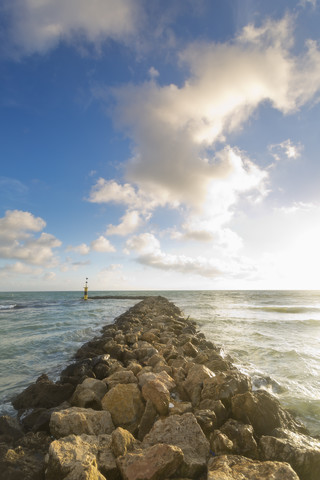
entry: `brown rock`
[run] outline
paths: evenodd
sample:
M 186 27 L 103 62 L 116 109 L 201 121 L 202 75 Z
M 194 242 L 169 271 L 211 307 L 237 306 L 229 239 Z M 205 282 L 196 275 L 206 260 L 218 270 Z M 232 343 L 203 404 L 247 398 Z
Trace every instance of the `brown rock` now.
M 8 437 L 9 439 L 16 440 L 22 436 L 23 434 L 21 427 L 17 419 L 6 415 L 0 417 L 0 435 Z
M 131 451 L 137 442 L 136 440 L 130 432 L 120 427 L 112 432 L 111 449 L 115 457 L 126 455 L 127 451 Z
M 49 453 L 46 474 L 46 480 L 60 480 L 70 475 L 70 478 L 76 479 L 76 474 L 84 476 L 83 478 L 87 478 L 91 480 L 91 477 L 86 477 L 86 471 L 88 471 L 93 475 L 93 479 L 101 480 L 104 479 L 98 471 L 97 457 L 99 453 L 99 449 L 105 449 L 105 441 L 111 443 L 111 437 L 107 435 L 96 436 L 90 435 L 81 435 L 79 436 L 71 435 L 52 442 L 49 448 Z M 100 443 L 103 446 L 100 448 Z
M 265 436 L 260 439 L 260 446 L 264 460 L 276 460 L 288 462 L 298 474 L 302 480 L 318 480 L 320 471 L 320 440 L 301 434 L 292 432 L 288 430 L 277 429 L 271 434 L 274 436 Z
M 122 370 L 114 373 L 104 380 L 104 381 L 110 391 L 116 384 L 121 384 L 138 383 L 138 381 L 136 377 L 132 371 L 130 370 Z
M 212 433 L 215 428 L 217 428 L 217 420 L 216 416 L 214 412 L 210 410 L 202 410 L 198 409 L 200 410 L 195 410 L 194 414 L 198 422 L 204 433 L 208 438 L 211 433 Z
M 243 394 L 235 395 L 231 400 L 232 412 L 232 416 L 236 419 L 245 423 L 251 423 L 257 435 L 269 435 L 276 428 L 287 428 L 294 431 L 305 430 L 304 428 L 297 423 L 289 413 L 282 408 L 278 400 L 266 391 L 259 391 L 255 392 L 248 392 Z
M 102 399 L 101 403 L 104 410 L 108 410 L 111 414 L 113 422 L 115 426 L 121 426 L 127 429 L 131 432 L 135 431 L 138 426 L 144 410 L 144 405 L 139 388 L 136 384 L 118 384 L 107 393 Z
M 101 400 L 108 390 L 104 382 L 93 378 L 86 378 L 81 384 L 77 385 L 76 389 L 70 401 L 71 405 L 84 408 L 88 408 L 101 409 Z
M 182 450 L 178 447 L 172 445 L 162 444 L 157 444 L 137 453 L 129 453 L 124 456 L 117 459 L 117 463 L 119 467 L 124 480 L 161 480 L 174 474 L 177 470 L 182 462 L 183 456 Z
M 214 454 L 215 455 L 222 455 L 231 454 L 233 451 L 233 443 L 229 438 L 228 436 L 223 433 L 219 430 L 215 430 L 210 436 L 210 446 L 211 450 Z
M 169 391 L 165 385 L 161 381 L 157 380 L 151 380 L 143 385 L 142 390 L 142 394 L 145 400 L 150 400 L 153 404 L 157 411 L 161 415 L 167 415 L 169 407 L 170 395 Z
M 251 381 L 248 376 L 237 371 L 230 371 L 226 372 L 221 372 L 217 373 L 215 377 L 204 379 L 203 383 L 203 387 L 201 395 L 201 400 L 207 399 L 207 398 L 215 400 L 229 401 L 231 397 L 237 394 L 245 393 L 251 389 Z
M 50 421 L 50 428 L 51 434 L 57 438 L 64 437 L 73 434 L 77 435 L 86 434 L 91 435 L 110 434 L 115 428 L 113 424 L 110 412 L 106 411 L 97 411 L 87 408 L 74 407 L 69 409 L 53 412 Z
M 183 345 L 183 350 L 185 354 L 186 355 L 190 357 L 196 357 L 198 354 L 199 353 L 196 347 L 189 341 Z
M 229 419 L 220 429 L 222 433 L 226 435 L 232 441 L 233 445 L 232 453 L 248 457 L 254 459 L 259 459 L 258 447 L 256 441 L 254 437 L 253 427 L 247 424 L 243 424 L 233 419 Z
M 41 407 L 46 408 L 51 408 L 57 406 L 70 398 L 74 390 L 74 386 L 68 383 L 61 385 L 53 383 L 46 375 L 41 375 L 34 384 L 32 384 L 14 398 L 12 402 L 13 405 L 16 410 Z
M 207 480 L 238 480 L 242 479 L 249 480 L 299 480 L 299 478 L 288 464 L 280 462 L 261 462 L 252 460 L 241 456 L 231 455 L 224 455 L 212 458 L 211 458 L 208 464 L 208 473 Z
M 197 406 L 199 404 L 200 400 L 203 383 L 205 379 L 213 378 L 215 375 L 213 372 L 203 365 L 198 364 L 194 364 L 189 370 L 185 381 L 183 385 L 185 390 L 188 394 L 193 406 Z
M 217 426 L 218 428 L 227 420 L 228 416 L 228 412 L 226 408 L 220 400 L 219 400 L 206 399 L 201 401 L 199 405 L 199 409 L 211 410 L 215 413 L 217 421 Z
M 144 437 L 151 429 L 154 423 L 157 416 L 157 412 L 152 402 L 147 400 L 145 410 L 142 416 L 139 427 L 138 435 L 138 439 L 142 441 Z
M 143 445 L 154 445 L 160 442 L 180 447 L 183 452 L 184 456 L 183 462 L 178 472 L 180 476 L 188 476 L 195 478 L 205 470 L 207 461 L 209 454 L 209 443 L 202 431 L 195 417 L 191 412 L 183 415 L 172 415 L 162 420 L 158 420 L 154 425 L 150 432 L 146 435 L 143 441 Z

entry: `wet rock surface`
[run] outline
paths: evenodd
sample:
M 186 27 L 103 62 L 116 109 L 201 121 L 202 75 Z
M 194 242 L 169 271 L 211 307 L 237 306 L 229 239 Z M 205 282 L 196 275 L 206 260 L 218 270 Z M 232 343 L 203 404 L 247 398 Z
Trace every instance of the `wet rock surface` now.
M 75 354 L 75 361 L 63 370 L 59 382 L 52 382 L 45 374 L 12 400 L 20 421 L 7 417 L 0 417 L 0 477 L 9 480 L 96 480 L 164 480 L 168 479 L 229 480 L 247 479 L 290 480 L 318 480 L 320 476 L 320 441 L 310 436 L 304 426 L 298 423 L 289 412 L 283 409 L 277 399 L 263 390 L 253 392 L 250 378 L 241 372 L 234 366 L 230 357 L 223 356 L 218 348 L 198 331 L 195 322 L 184 318 L 178 308 L 163 297 L 147 297 L 115 320 L 113 324 L 103 327 L 100 335 L 82 346 Z

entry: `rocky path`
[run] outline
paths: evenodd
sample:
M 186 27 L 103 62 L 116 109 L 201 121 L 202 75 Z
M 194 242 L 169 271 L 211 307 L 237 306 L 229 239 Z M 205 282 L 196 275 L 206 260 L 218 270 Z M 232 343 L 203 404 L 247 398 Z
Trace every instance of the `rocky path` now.
M 12 401 L 21 422 L 7 417 L 0 417 L 0 479 L 11 480 L 163 480 L 167 479 L 230 480 L 246 479 L 251 480 L 320 480 L 320 441 L 309 436 L 304 426 L 298 423 L 291 414 L 284 410 L 276 399 L 263 390 L 252 392 L 250 379 L 234 367 L 232 359 L 223 357 L 217 347 L 206 339 L 194 322 L 184 318 L 178 308 L 163 297 L 148 297 L 117 318 L 114 323 L 103 328 L 100 336 L 82 346 L 75 355 L 75 361 L 62 371 L 59 382 L 53 383 L 44 374 Z

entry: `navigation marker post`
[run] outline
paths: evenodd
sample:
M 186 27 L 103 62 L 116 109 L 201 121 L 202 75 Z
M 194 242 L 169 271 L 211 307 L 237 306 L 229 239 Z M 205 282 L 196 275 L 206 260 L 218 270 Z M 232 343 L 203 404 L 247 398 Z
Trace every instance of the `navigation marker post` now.
M 86 280 L 84 288 L 84 295 L 83 299 L 86 300 L 88 300 L 88 278 L 86 278 Z

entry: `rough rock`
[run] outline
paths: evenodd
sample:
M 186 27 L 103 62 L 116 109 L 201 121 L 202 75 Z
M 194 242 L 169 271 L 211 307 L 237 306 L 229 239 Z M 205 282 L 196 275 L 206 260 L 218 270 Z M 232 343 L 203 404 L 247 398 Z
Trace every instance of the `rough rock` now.
M 137 443 L 137 441 L 130 432 L 120 427 L 116 428 L 112 433 L 111 449 L 115 457 L 121 456 L 126 454 L 127 452 L 132 450 Z
M 150 431 L 154 423 L 157 416 L 157 412 L 152 402 L 147 400 L 146 405 L 146 406 L 139 425 L 138 438 L 139 440 L 143 440 L 144 436 Z
M 299 480 L 299 478 L 288 464 L 280 462 L 265 462 L 255 461 L 241 456 L 233 455 L 224 455 L 222 456 L 211 458 L 208 464 L 208 473 L 207 480 L 238 480 L 242 479 L 249 480 Z
M 216 416 L 214 412 L 210 410 L 204 410 L 198 409 L 200 410 L 195 410 L 194 414 L 198 422 L 204 433 L 208 438 L 210 435 L 217 426 L 217 420 Z
M 130 370 L 123 370 L 114 373 L 104 380 L 104 382 L 107 386 L 110 391 L 115 385 L 120 384 L 139 383 L 136 377 L 132 371 Z M 106 392 L 105 390 L 104 395 Z
M 17 410 L 21 410 L 40 407 L 47 408 L 51 408 L 59 405 L 64 401 L 69 399 L 73 393 L 74 389 L 73 385 L 67 383 L 62 385 L 53 383 L 44 373 L 38 378 L 36 382 L 32 384 L 14 398 L 12 402 L 13 407 Z
M 244 393 L 251 390 L 251 381 L 248 376 L 237 371 L 229 371 L 227 372 L 221 372 L 217 373 L 214 377 L 210 378 L 204 379 L 203 384 L 203 388 L 201 394 L 201 400 L 207 399 L 220 400 L 224 402 L 229 402 L 230 398 L 234 395 Z
M 144 411 L 144 405 L 139 388 L 136 384 L 118 384 L 108 392 L 103 398 L 101 402 L 102 408 L 109 411 L 111 414 L 114 425 L 124 427 L 132 433 L 137 429 L 142 415 Z
M 143 441 L 143 445 L 154 445 L 158 443 L 164 443 L 180 447 L 184 454 L 184 458 L 181 466 L 179 470 L 179 475 L 194 477 L 201 474 L 205 470 L 207 461 L 209 456 L 209 443 L 201 429 L 195 417 L 191 412 L 183 415 L 172 415 L 162 420 L 158 420 L 154 425 L 150 432 L 146 435 Z
M 166 386 L 169 391 L 172 391 L 176 386 L 176 384 L 173 379 L 167 372 L 163 371 L 157 373 L 153 372 L 142 372 L 137 375 L 139 383 L 139 384 L 142 388 L 144 384 L 151 380 L 159 380 Z
M 52 413 L 50 421 L 50 431 L 53 436 L 57 438 L 64 437 L 73 434 L 77 435 L 86 434 L 90 435 L 109 434 L 115 429 L 112 420 L 110 412 L 106 411 L 98 411 L 88 408 L 73 407 L 68 409 Z
M 106 393 L 108 389 L 103 381 L 92 378 L 86 378 L 81 384 L 77 385 L 76 389 L 70 401 L 71 405 L 79 407 L 101 409 L 101 400 Z
M 292 432 L 288 430 L 277 429 L 271 434 L 274 436 L 263 436 L 260 440 L 260 446 L 264 460 L 276 460 L 288 462 L 298 474 L 302 480 L 318 480 L 320 476 L 320 441 L 314 438 L 301 434 Z
M 219 400 L 206 399 L 201 401 L 199 405 L 199 409 L 206 410 L 211 410 L 215 413 L 217 421 L 217 426 L 218 428 L 227 420 L 228 416 L 228 412 L 226 408 L 220 400 Z
M 149 381 L 143 385 L 142 390 L 142 395 L 146 401 L 150 400 L 153 404 L 157 411 L 160 415 L 164 415 L 168 414 L 170 395 L 169 391 L 165 385 L 161 381 L 157 380 L 158 379 Z
M 236 395 L 231 399 L 232 415 L 234 418 L 245 423 L 250 423 L 253 427 L 257 435 L 269 435 L 276 428 L 287 428 L 293 431 L 297 431 L 302 430 L 302 434 L 306 430 L 294 420 L 290 413 L 284 410 L 277 399 L 266 391 L 257 391 L 255 392 L 248 392 Z
M 0 478 L 6 480 L 43 480 L 45 468 L 44 465 L 44 458 L 49 445 L 50 439 L 45 433 L 37 433 L 35 434 L 30 432 L 23 437 L 19 439 L 19 445 L 13 448 L 8 448 L 4 443 L 0 444 Z
M 117 463 L 119 467 L 124 480 L 161 480 L 174 474 L 182 463 L 183 457 L 182 450 L 176 446 L 164 444 L 155 444 L 155 445 L 145 449 L 137 453 L 129 453 L 117 459 Z
M 85 378 L 90 377 L 94 378 L 95 374 L 93 371 L 92 359 L 86 359 L 74 363 L 68 366 L 61 372 L 60 379 L 61 383 L 69 383 L 75 385 L 81 383 Z
M 11 440 L 16 440 L 22 436 L 23 432 L 19 423 L 16 419 L 6 415 L 0 417 L 0 442 L 2 437 L 2 439 Z
M 77 479 L 76 474 L 81 475 L 86 479 L 94 479 L 101 480 L 105 478 L 117 478 L 117 469 L 114 457 L 110 449 L 111 441 L 111 435 L 105 435 L 93 436 L 89 435 L 71 435 L 52 442 L 49 448 L 49 452 L 46 473 L 46 480 L 58 480 L 68 478 L 68 474 L 73 479 Z M 93 477 L 88 477 L 86 472 L 90 472 Z
M 220 431 L 228 437 L 232 441 L 233 445 L 232 451 L 234 454 L 238 454 L 244 456 L 254 459 L 258 459 L 259 457 L 258 446 L 254 436 L 253 426 L 247 424 L 243 424 L 233 419 L 229 419 L 221 428 Z
M 211 450 L 214 455 L 222 455 L 229 454 L 233 453 L 233 443 L 229 438 L 228 436 L 223 433 L 219 430 L 214 430 L 214 431 L 210 436 L 210 446 Z
M 203 383 L 205 379 L 213 378 L 216 375 L 204 365 L 196 364 L 189 369 L 187 377 L 183 385 L 185 390 L 186 390 L 193 405 L 194 406 L 198 405 L 200 401 L 202 388 L 203 387 Z

